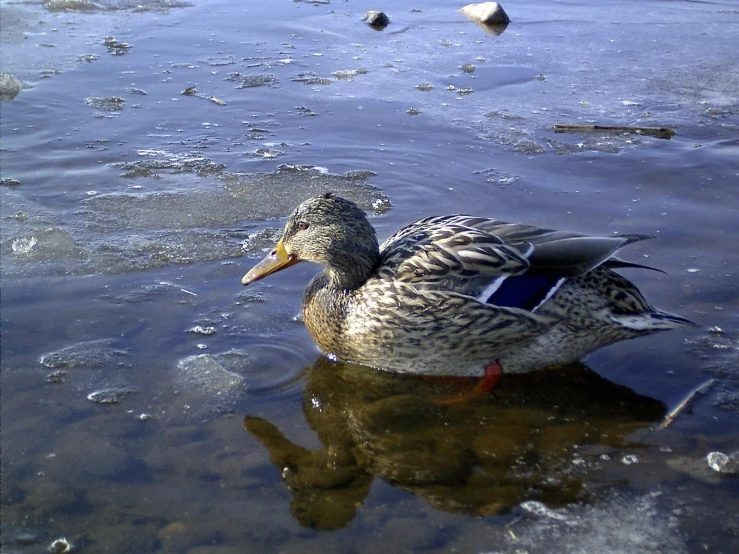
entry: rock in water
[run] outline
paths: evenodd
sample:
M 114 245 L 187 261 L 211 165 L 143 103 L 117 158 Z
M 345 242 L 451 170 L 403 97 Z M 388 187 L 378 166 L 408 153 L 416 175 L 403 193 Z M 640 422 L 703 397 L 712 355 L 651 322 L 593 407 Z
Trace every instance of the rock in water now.
M 368 10 L 363 18 L 370 26 L 377 27 L 386 27 L 389 23 L 389 18 L 384 12 L 376 10 Z
M 501 24 L 509 23 L 510 19 L 501 6 L 496 2 L 483 2 L 485 3 L 468 4 L 459 11 L 474 21 L 488 25 Z
M 10 100 L 19 94 L 22 85 L 20 81 L 13 75 L 9 73 L 0 73 L 0 100 Z

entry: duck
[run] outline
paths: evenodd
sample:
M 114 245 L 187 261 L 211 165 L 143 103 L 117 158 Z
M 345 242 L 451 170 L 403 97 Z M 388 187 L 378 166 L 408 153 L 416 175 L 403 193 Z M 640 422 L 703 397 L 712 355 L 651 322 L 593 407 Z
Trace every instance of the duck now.
M 288 217 L 282 236 L 272 251 L 243 276 L 242 285 L 248 285 L 305 260 L 324 267 L 312 278 L 305 291 L 302 304 L 303 321 L 316 344 L 330 358 L 392 372 L 430 376 L 475 377 L 498 377 L 503 373 L 523 373 L 574 363 L 593 351 L 619 341 L 692 325 L 691 320 L 651 307 L 635 285 L 615 270 L 626 268 L 654 269 L 615 257 L 620 248 L 653 236 L 644 234 L 595 236 L 467 215 L 430 216 L 408 224 L 380 244 L 366 213 L 357 204 L 333 193 L 325 193 L 302 202 Z

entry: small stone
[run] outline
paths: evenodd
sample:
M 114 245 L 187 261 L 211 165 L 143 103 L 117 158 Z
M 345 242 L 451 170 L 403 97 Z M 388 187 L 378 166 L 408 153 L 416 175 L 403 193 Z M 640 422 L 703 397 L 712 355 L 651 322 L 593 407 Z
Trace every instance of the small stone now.
M 472 20 L 486 25 L 505 24 L 510 22 L 509 17 L 500 5 L 496 2 L 486 2 L 482 3 L 470 4 L 464 7 L 459 11 Z
M 368 10 L 363 18 L 370 26 L 377 27 L 386 27 L 389 23 L 389 18 L 384 12 L 376 10 Z
M 21 90 L 22 85 L 19 79 L 18 79 L 13 75 L 9 73 L 0 73 L 0 100 L 11 100 L 17 96 Z

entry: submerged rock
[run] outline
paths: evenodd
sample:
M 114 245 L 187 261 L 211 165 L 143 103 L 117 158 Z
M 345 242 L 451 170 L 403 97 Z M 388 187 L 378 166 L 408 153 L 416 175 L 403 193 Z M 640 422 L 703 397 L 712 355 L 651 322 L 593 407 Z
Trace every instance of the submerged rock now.
M 506 24 L 510 22 L 510 19 L 502 7 L 496 2 L 485 2 L 466 5 L 459 11 L 474 21 L 487 25 Z
M 371 26 L 376 27 L 380 27 L 385 28 L 389 23 L 389 18 L 384 12 L 376 10 L 368 10 L 363 19 Z

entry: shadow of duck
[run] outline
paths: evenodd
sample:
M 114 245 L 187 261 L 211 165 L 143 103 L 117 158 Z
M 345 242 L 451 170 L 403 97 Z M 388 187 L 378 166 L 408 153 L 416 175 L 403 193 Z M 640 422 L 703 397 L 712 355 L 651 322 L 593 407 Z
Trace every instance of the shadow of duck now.
M 375 476 L 421 497 L 440 510 L 475 515 L 502 515 L 525 500 L 539 500 L 553 507 L 588 499 L 585 484 L 599 480 L 589 459 L 597 460 L 625 447 L 635 448 L 627 436 L 662 418 L 667 410 L 663 403 L 606 380 L 582 364 L 528 374 L 506 376 L 487 398 L 469 403 L 442 405 L 435 401 L 449 396 L 450 390 L 471 385 L 469 380 L 461 378 L 425 378 L 396 375 L 321 358 L 308 373 L 304 397 L 304 415 L 324 446 L 315 452 L 290 442 L 277 427 L 264 419 L 246 416 L 244 428 L 266 447 L 273 462 L 293 496 L 291 512 L 301 525 L 320 530 L 334 530 L 348 525 L 365 499 Z

